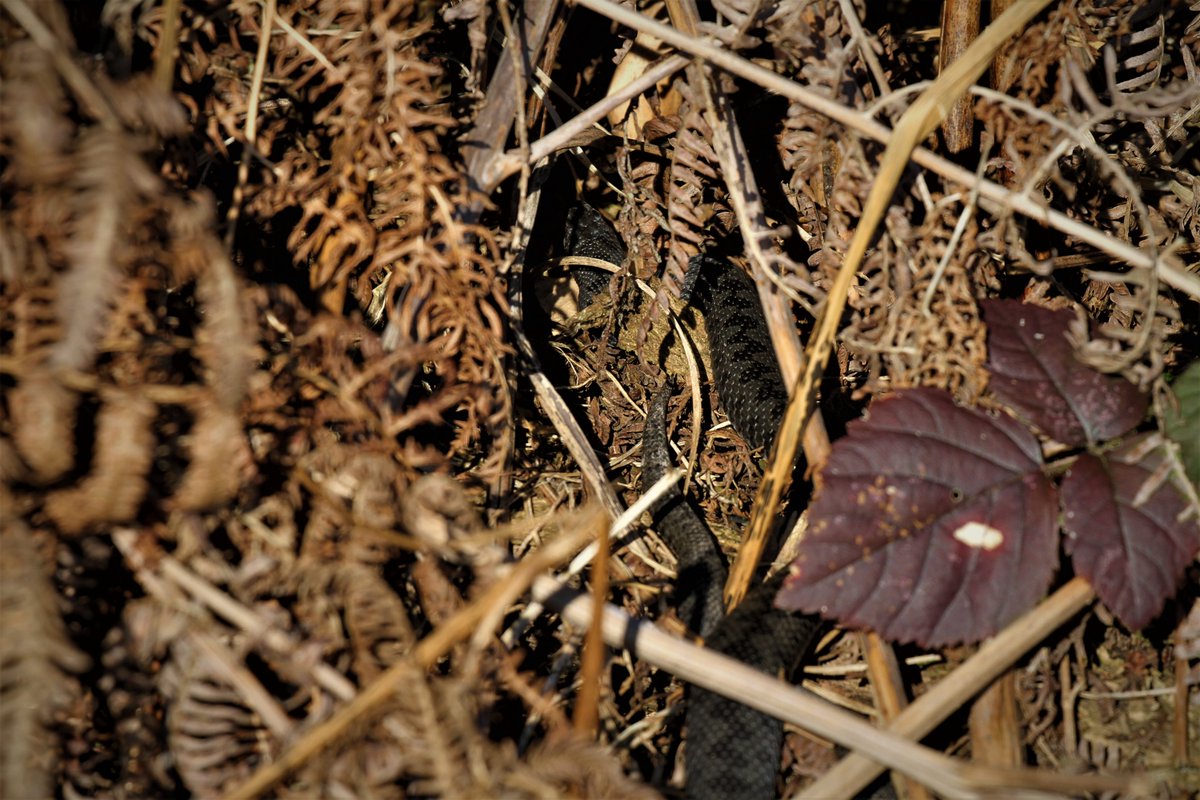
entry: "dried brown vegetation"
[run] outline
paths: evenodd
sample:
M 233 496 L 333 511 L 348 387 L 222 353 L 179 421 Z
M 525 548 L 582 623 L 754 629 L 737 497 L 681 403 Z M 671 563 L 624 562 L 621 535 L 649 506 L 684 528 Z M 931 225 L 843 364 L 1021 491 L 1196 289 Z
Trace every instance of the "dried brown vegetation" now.
M 524 591 L 534 575 L 568 563 L 599 523 L 578 505 L 634 501 L 636 481 L 643 401 L 663 369 L 631 307 L 640 290 L 628 279 L 554 344 L 520 356 L 524 338 L 553 338 L 520 290 L 539 284 L 568 208 L 581 193 L 613 216 L 632 254 L 621 275 L 662 282 L 661 314 L 690 256 L 712 248 L 743 255 L 790 338 L 805 333 L 828 301 L 884 152 L 870 119 L 893 123 L 936 71 L 928 21 L 908 5 L 829 0 L 712 3 L 700 32 L 848 111 L 840 118 L 697 62 L 648 88 L 627 121 L 575 133 L 549 181 L 526 157 L 572 110 L 609 95 L 614 62 L 656 46 L 580 7 L 528 2 L 524 11 L 474 0 L 441 5 L 400 0 L 312 0 L 75 4 L 0 0 L 0 739 L 0 796 L 219 797 L 246 785 L 284 797 L 655 796 L 678 782 L 681 691 L 668 673 L 617 649 L 596 674 L 579 657 L 579 632 L 540 611 Z M 976 301 L 1014 295 L 1084 309 L 1097 329 L 1082 356 L 1164 397 L 1168 379 L 1198 356 L 1200 211 L 1200 8 L 1181 2 L 1062 0 L 1014 37 L 974 93 L 975 143 L 957 162 L 1009 193 L 1004 201 L 940 170 L 909 165 L 847 298 L 835 358 L 820 391 L 834 430 L 866 399 L 896 387 L 941 386 L 967 402 L 987 396 L 986 335 Z M 1193 586 L 1144 637 L 1125 632 L 1095 605 L 1018 663 L 1019 742 L 1028 764 L 1070 772 L 1101 767 L 1119 775 L 1174 766 L 1198 750 L 1196 614 L 1169 637 L 1196 598 Z M 750 514 L 758 472 L 752 453 L 709 417 L 698 423 L 693 493 L 725 532 Z M 611 599 L 632 613 L 657 616 L 672 557 L 649 537 L 613 551 Z M 823 649 L 822 691 L 855 711 L 870 704 L 854 637 Z M 780 787 L 794 792 L 834 761 L 832 746 L 793 734 Z M 582 734 L 571 724 L 583 674 L 601 683 L 598 726 Z M 1192 763 L 1150 788 L 1162 797 L 1200 787 Z M 918 658 L 910 676 L 919 694 L 947 670 Z M 955 756 L 972 751 L 964 732 L 947 728 L 935 744 Z M 513 80 L 492 82 L 505 53 L 525 48 Z M 1058 212 L 1077 227 L 1021 211 L 1019 200 Z M 589 437 L 562 417 L 555 380 Z M 642 13 L 666 21 L 661 3 L 640 3 Z

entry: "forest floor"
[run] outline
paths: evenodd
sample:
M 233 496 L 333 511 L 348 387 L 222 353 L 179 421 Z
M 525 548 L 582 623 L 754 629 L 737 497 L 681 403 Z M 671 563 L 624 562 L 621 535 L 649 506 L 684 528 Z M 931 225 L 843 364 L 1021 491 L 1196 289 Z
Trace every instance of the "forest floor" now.
M 0 0 L 0 797 L 680 797 L 687 752 L 686 683 L 706 685 L 778 712 L 788 724 L 778 781 L 779 796 L 850 797 L 889 766 L 903 796 L 1197 797 L 1200 788 L 1200 90 L 1200 10 L 1164 0 L 1020 0 L 980 21 L 978 2 L 899 3 L 829 0 L 526 3 L 300 0 L 68 3 Z M 828 633 L 792 675 L 733 681 L 668 609 L 675 558 L 654 533 L 639 475 L 644 410 L 667 374 L 682 388 L 670 416 L 688 491 L 734 564 L 731 592 L 744 590 L 760 561 L 794 565 L 782 604 L 829 617 Z M 773 449 L 753 451 L 729 426 L 711 386 L 704 328 L 678 300 L 687 263 L 698 253 L 723 253 L 753 277 L 791 402 Z M 602 212 L 628 251 L 612 282 L 593 306 L 578 308 L 578 259 L 562 259 L 568 211 L 584 201 Z

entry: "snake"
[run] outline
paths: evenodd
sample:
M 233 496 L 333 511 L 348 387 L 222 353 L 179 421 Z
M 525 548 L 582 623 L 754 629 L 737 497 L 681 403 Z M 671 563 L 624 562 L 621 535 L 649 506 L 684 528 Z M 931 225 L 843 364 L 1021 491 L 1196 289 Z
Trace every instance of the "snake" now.
M 728 568 L 717 541 L 690 500 L 677 487 L 655 504 L 655 529 L 677 558 L 677 574 L 671 600 L 681 621 L 704 639 L 705 646 L 772 675 L 790 672 L 809 648 L 821 627 L 817 618 L 777 610 L 772 603 L 787 571 L 754 587 L 742 602 L 729 611 L 722 596 Z M 724 257 L 701 254 L 690 259 L 682 288 L 683 298 L 698 309 L 704 321 L 710 347 L 713 384 L 732 426 L 752 448 L 769 448 L 783 416 L 788 397 L 753 281 Z M 686 714 L 686 796 L 692 800 L 775 798 L 784 724 L 777 718 L 700 687 L 690 686 Z M 569 211 L 563 250 L 568 255 L 583 255 L 621 265 L 627 252 L 617 232 L 597 210 L 582 203 Z M 642 490 L 654 484 L 671 466 L 672 458 L 667 435 L 669 384 L 653 396 L 648 409 L 643 435 Z M 573 272 L 580 287 L 580 308 L 584 308 L 606 289 L 611 275 L 587 266 Z

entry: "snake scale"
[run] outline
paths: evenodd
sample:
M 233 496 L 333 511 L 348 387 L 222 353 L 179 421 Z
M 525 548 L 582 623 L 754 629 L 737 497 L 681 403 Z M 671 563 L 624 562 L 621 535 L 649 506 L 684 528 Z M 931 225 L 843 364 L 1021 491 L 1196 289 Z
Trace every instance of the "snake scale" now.
M 656 529 L 678 559 L 674 602 L 681 621 L 705 638 L 706 646 L 773 675 L 792 668 L 808 648 L 820 627 L 816 618 L 793 615 L 775 609 L 772 602 L 786 572 L 752 590 L 740 605 L 727 614 L 722 595 L 728 568 L 715 538 L 688 499 L 676 490 L 656 506 Z M 732 426 L 754 447 L 769 447 L 785 410 L 786 392 L 754 286 L 749 277 L 724 259 L 699 255 L 689 263 L 683 295 L 702 312 L 708 334 L 714 382 Z M 774 798 L 784 725 L 775 718 L 698 687 L 690 687 L 687 715 L 687 796 L 693 800 Z M 626 251 L 614 228 L 591 206 L 581 205 L 570 212 L 564 246 L 567 255 L 583 255 L 621 264 Z M 643 487 L 651 485 L 668 470 L 672 460 L 665 428 L 669 386 L 656 395 L 647 414 L 643 443 Z M 574 273 L 581 288 L 581 309 L 607 287 L 610 275 L 587 267 Z

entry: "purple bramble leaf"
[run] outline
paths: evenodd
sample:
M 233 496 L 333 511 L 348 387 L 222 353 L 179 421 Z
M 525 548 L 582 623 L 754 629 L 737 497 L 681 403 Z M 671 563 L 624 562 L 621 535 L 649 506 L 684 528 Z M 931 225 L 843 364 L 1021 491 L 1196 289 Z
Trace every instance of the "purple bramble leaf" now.
M 1057 566 L 1057 492 L 1042 471 L 1041 453 L 1035 436 L 1011 417 L 958 407 L 947 393 L 931 389 L 914 389 L 874 402 L 867 416 L 851 424 L 848 434 L 837 442 L 818 479 L 818 492 L 809 510 L 810 530 L 776 603 L 781 608 L 823 613 L 849 625 L 871 627 L 887 638 L 935 646 L 980 640 L 1000 629 L 1043 596 Z
M 1186 567 L 1200 549 L 1200 526 L 1194 512 L 1188 517 L 1189 503 L 1172 480 L 1157 448 L 1144 455 L 1146 437 L 1140 437 L 1101 456 L 1081 454 L 1064 477 L 1061 487 L 1064 513 L 1065 549 L 1072 559 L 1077 573 L 1087 579 L 1107 606 L 1132 630 L 1148 624 L 1161 610 L 1166 599 L 1174 594 Z
M 1127 432 L 1143 419 L 1148 400 L 1133 384 L 1118 376 L 1105 375 L 1078 360 L 1067 334 L 1073 315 L 1069 310 L 1054 310 L 1010 300 L 986 300 L 981 303 L 988 329 L 988 367 L 992 374 L 991 390 L 1020 417 L 1027 420 L 1055 440 L 1073 447 L 1099 443 Z

